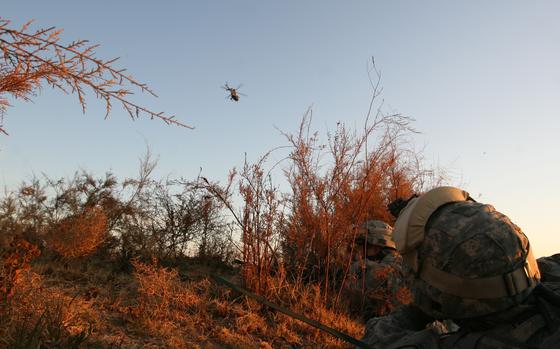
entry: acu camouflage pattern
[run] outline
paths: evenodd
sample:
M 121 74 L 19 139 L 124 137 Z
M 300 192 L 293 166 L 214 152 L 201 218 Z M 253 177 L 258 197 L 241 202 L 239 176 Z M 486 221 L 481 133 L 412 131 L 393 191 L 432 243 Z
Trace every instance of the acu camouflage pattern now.
M 366 330 L 362 341 L 370 345 L 374 349 L 384 349 L 404 338 L 415 335 L 417 333 L 423 331 L 426 327 L 433 319 L 428 316 L 415 306 L 411 305 L 407 305 L 396 308 L 390 315 L 371 318 L 366 324 Z
M 474 301 L 455 299 L 442 299 L 443 295 L 422 282 L 415 282 L 414 287 L 416 292 L 414 304 L 402 306 L 387 316 L 372 318 L 367 323 L 363 340 L 373 348 L 447 348 L 470 349 L 555 348 L 560 347 L 560 254 L 536 260 L 541 270 L 541 283 L 516 303 L 512 299 L 498 300 L 478 304 Z M 425 258 L 428 253 L 440 254 L 434 260 L 437 267 L 462 276 L 483 277 L 503 272 L 508 269 L 518 267 L 529 242 L 521 230 L 491 206 L 471 203 L 455 203 L 441 208 L 429 221 L 428 228 L 431 236 L 424 241 L 429 246 L 421 248 L 421 256 Z M 435 312 L 426 313 L 417 303 L 427 300 L 427 296 L 457 305 L 453 307 L 448 304 L 443 310 L 450 310 L 457 317 Z M 469 230 L 468 224 L 472 224 L 473 234 L 466 234 L 465 239 L 457 239 L 454 230 Z M 470 310 L 470 318 L 465 318 L 457 313 L 457 309 Z M 476 221 L 479 214 L 488 225 L 481 226 Z M 443 319 L 444 326 L 433 326 L 435 319 Z M 483 312 L 494 310 L 491 314 L 476 317 L 481 308 Z M 452 318 L 461 328 L 459 330 L 456 325 L 446 326 Z M 474 222 L 467 223 L 470 217 L 474 217 Z
M 366 240 L 368 244 L 395 249 L 396 249 L 395 243 L 392 238 L 392 227 L 386 223 L 382 221 L 378 220 L 371 220 L 366 222 L 360 226 L 360 233 L 357 237 L 356 242 L 363 244 Z M 367 239 L 365 238 L 367 235 Z
M 366 325 L 366 331 L 362 340 L 374 349 L 398 348 L 401 343 L 421 343 L 423 348 L 438 348 L 439 337 L 458 330 L 458 326 L 449 320 L 443 321 L 434 320 L 414 305 L 411 304 L 398 307 L 389 316 L 371 318 Z
M 410 289 L 410 281 L 406 279 L 402 267 L 402 257 L 395 251 L 391 249 L 386 249 L 381 252 L 385 256 L 378 261 L 374 261 L 367 259 L 364 261 L 357 261 L 352 264 L 347 282 L 347 289 L 350 299 L 350 306 L 355 312 L 361 309 L 363 318 L 366 320 L 372 317 L 385 315 L 389 313 L 398 306 L 404 304 L 409 304 L 412 300 L 412 295 Z
M 490 277 L 504 274 L 523 266 L 529 243 L 523 232 L 504 215 L 497 211 L 490 205 L 469 201 L 445 204 L 431 216 L 426 226 L 425 239 L 419 248 L 419 260 L 429 262 L 438 269 L 466 279 Z M 520 303 L 531 292 L 530 288 L 516 296 L 493 299 L 467 299 L 444 293 L 417 277 L 414 282 L 415 303 L 427 313 L 436 318 L 467 318 L 481 316 L 503 310 Z
M 507 310 L 479 318 L 465 319 L 458 320 L 461 328 L 448 321 L 438 322 L 414 305 L 406 305 L 398 308 L 388 316 L 372 318 L 366 323 L 366 330 L 363 340 L 374 349 L 420 348 L 459 349 L 480 349 L 557 348 L 560 344 L 560 282 L 545 282 L 535 288 L 532 294 L 522 303 Z M 551 267 L 554 274 L 560 273 L 560 264 L 560 260 L 548 257 L 539 259 L 539 264 L 545 263 Z M 544 288 L 552 292 L 553 296 L 542 297 Z M 546 278 L 546 271 L 542 278 Z

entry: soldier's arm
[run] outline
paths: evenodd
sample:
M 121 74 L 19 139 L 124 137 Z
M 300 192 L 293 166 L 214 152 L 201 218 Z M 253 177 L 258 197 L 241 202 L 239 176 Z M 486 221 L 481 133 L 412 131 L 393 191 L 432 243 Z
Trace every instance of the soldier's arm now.
M 541 282 L 551 282 L 560 283 L 560 254 L 556 254 L 551 256 L 546 257 L 542 257 L 537 260 L 541 275 Z
M 427 324 L 431 323 L 434 319 L 428 316 L 417 308 L 411 305 L 405 305 L 398 308 L 389 315 L 382 317 L 376 317 L 369 320 L 366 325 L 366 331 L 363 340 L 375 349 L 387 348 L 401 339 L 424 330 Z

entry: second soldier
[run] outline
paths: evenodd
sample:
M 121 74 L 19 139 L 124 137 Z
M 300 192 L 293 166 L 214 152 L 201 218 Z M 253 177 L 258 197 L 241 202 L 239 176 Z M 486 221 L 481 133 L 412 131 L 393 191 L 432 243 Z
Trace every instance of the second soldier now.
M 370 220 L 359 226 L 355 236 L 355 242 L 351 249 L 354 260 L 350 268 L 349 276 L 346 285 L 350 306 L 352 310 L 360 313 L 365 321 L 372 317 L 385 315 L 389 313 L 397 306 L 401 304 L 406 304 L 411 301 L 410 291 L 403 278 L 402 265 L 402 259 L 396 250 L 395 244 L 392 239 L 392 227 L 380 220 Z

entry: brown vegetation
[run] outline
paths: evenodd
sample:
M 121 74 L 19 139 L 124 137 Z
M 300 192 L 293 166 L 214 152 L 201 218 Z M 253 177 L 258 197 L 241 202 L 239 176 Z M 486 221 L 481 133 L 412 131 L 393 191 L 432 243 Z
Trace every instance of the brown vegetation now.
M 311 128 L 311 110 L 305 115 L 296 133 L 284 132 L 289 151 L 282 162 L 269 166 L 270 155 L 282 149 L 270 150 L 253 164 L 246 160 L 239 170 L 233 169 L 225 185 L 201 177 L 195 180 L 156 180 L 151 177 L 156 164 L 148 154 L 141 161 L 138 177 L 119 180 L 111 172 L 98 179 L 83 171 L 67 179 L 36 178 L 0 199 L 0 346 L 23 348 L 148 348 L 152 347 L 181 348 L 263 348 L 301 346 L 349 347 L 346 343 L 210 282 L 209 273 L 220 273 L 273 302 L 359 339 L 363 330 L 360 314 L 350 311 L 343 295 L 359 230 L 354 227 L 367 220 L 376 219 L 393 222 L 385 206 L 393 200 L 426 189 L 442 180 L 433 171 L 423 169 L 421 156 L 407 146 L 406 137 L 412 131 L 409 118 L 372 109 L 380 85 L 374 84 L 373 97 L 363 130 L 350 130 L 340 122 L 324 141 Z M 28 34 L 28 26 L 16 31 L 8 28 L 8 21 L 0 21 L 0 45 L 4 54 L 0 66 L 0 93 L 27 100 L 44 82 L 64 91 L 75 92 L 84 108 L 83 88 L 90 87 L 111 108 L 111 100 L 119 100 L 134 119 L 142 111 L 171 123 L 180 123 L 126 101 L 127 90 L 111 88 L 127 83 L 149 92 L 145 86 L 111 67 L 114 60 L 100 61 L 91 56 L 93 47 L 82 41 L 60 46 L 58 32 L 51 28 Z M 394 297 L 384 293 L 386 305 L 410 302 L 410 290 L 402 287 Z
M 2 264 L 3 268 L 0 277 L 0 299 L 2 305 L 6 305 L 11 299 L 15 291 L 15 287 L 21 276 L 21 274 L 30 268 L 29 264 L 31 260 L 40 255 L 38 248 L 25 240 L 17 239 L 10 244 L 9 248 L 2 252 Z
M 35 179 L 0 200 L 0 225 L 2 265 L 2 322 L 0 326 L 6 347 L 23 341 L 22 349 L 34 346 L 68 348 L 86 347 L 257 348 L 322 345 L 343 348 L 349 344 L 213 283 L 208 278 L 209 273 L 219 273 L 284 307 L 358 338 L 364 329 L 359 314 L 350 312 L 341 295 L 357 232 L 353 225 L 367 219 L 389 219 L 384 205 L 399 195 L 405 195 L 426 185 L 416 162 L 404 157 L 397 145 L 398 137 L 383 134 L 381 147 L 364 151 L 365 142 L 340 126 L 327 147 L 319 145 L 317 135 L 307 138 L 310 120 L 305 118 L 297 135 L 286 135 L 293 146 L 283 168 L 291 192 L 283 192 L 273 183 L 272 170 L 264 170 L 270 152 L 255 164 L 245 163 L 240 171 L 232 171 L 226 187 L 203 179 L 192 181 L 156 181 L 150 177 L 156 164 L 148 155 L 141 161 L 138 177 L 120 181 L 110 173 L 98 179 L 83 171 L 68 179 Z M 394 301 L 405 303 L 411 298 L 409 289 L 400 289 Z M 334 160 L 321 163 L 326 157 L 323 151 L 329 151 Z M 231 264 L 235 257 L 241 261 L 239 270 Z M 379 126 L 387 133 L 392 129 Z
M 47 347 L 78 348 L 88 335 L 89 325 L 83 321 L 70 321 L 76 314 L 70 313 L 67 306 L 72 302 L 71 298 L 55 290 L 46 288 L 42 277 L 33 271 L 29 263 L 40 254 L 37 247 L 22 239 L 16 238 L 2 254 L 3 267 L 0 276 L 1 287 L 0 292 L 0 346 L 12 348 L 26 348 Z
M 411 130 L 408 118 L 397 115 L 384 115 L 379 111 L 371 123 L 366 122 L 363 133 L 352 132 L 339 122 L 334 133 L 328 135 L 327 144 L 321 144 L 317 133 L 311 131 L 311 111 L 305 115 L 297 134 L 284 133 L 290 145 L 290 151 L 284 162 L 282 170 L 290 192 L 281 192 L 271 177 L 276 163 L 268 170 L 265 165 L 272 152 L 266 154 L 253 164 L 246 162 L 240 171 L 232 170 L 227 184 L 223 186 L 203 178 L 197 184 L 222 201 L 233 217 L 241 237 L 242 280 L 247 288 L 273 299 L 280 299 L 285 304 L 294 305 L 309 286 L 316 286 L 321 306 L 339 310 L 346 309 L 347 305 L 340 302 L 351 263 L 358 225 L 366 220 L 379 219 L 390 223 L 394 220 L 387 210 L 387 204 L 399 197 L 406 197 L 442 181 L 433 171 L 423 169 L 420 156 L 406 146 L 405 137 Z M 401 290 L 400 297 L 405 301 L 410 298 L 408 290 Z M 243 205 L 238 208 L 233 203 L 240 199 Z M 388 306 L 397 302 L 386 298 Z M 281 295 L 283 288 L 287 288 L 291 291 Z
M 65 218 L 58 222 L 51 225 L 50 229 L 45 238 L 47 244 L 55 251 L 62 256 L 67 257 L 79 257 L 89 255 L 98 248 L 107 238 L 107 217 L 101 208 L 93 207 L 95 208 L 86 208 L 84 212 L 77 215 Z
M 109 268 L 98 268 L 84 273 L 78 266 L 66 268 L 54 261 L 37 260 L 32 270 L 22 271 L 15 285 L 15 291 L 9 303 L 3 302 L 0 324 L 1 338 L 0 347 L 19 348 L 76 348 L 80 347 L 101 348 L 274 348 L 294 345 L 313 346 L 322 344 L 332 347 L 345 347 L 344 343 L 281 314 L 271 312 L 258 303 L 215 285 L 197 271 L 181 268 L 163 268 L 155 262 L 144 263 L 133 260 L 134 274 L 116 274 Z M 357 337 L 361 335 L 362 325 L 346 315 L 324 308 L 317 303 L 317 289 L 313 286 L 294 308 L 333 327 Z

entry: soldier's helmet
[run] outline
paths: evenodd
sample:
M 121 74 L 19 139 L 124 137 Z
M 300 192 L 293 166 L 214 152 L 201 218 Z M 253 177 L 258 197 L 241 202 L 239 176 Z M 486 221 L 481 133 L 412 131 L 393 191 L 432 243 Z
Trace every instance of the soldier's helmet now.
M 413 287 L 414 293 L 414 302 L 425 312 L 438 319 L 447 318 L 458 319 L 478 317 L 504 310 L 518 304 L 527 298 L 540 279 L 539 269 L 531 251 L 528 239 L 523 232 L 504 215 L 491 206 L 476 202 L 465 191 L 452 187 L 441 187 L 432 190 L 417 198 L 411 200 L 400 213 L 395 225 L 393 237 L 397 247 L 407 265 L 415 275 Z
M 359 228 L 360 230 L 356 239 L 357 243 L 363 243 L 367 241 L 367 244 L 396 249 L 395 243 L 392 238 L 392 234 L 393 230 L 391 226 L 384 222 L 379 220 L 370 220 L 362 224 Z

